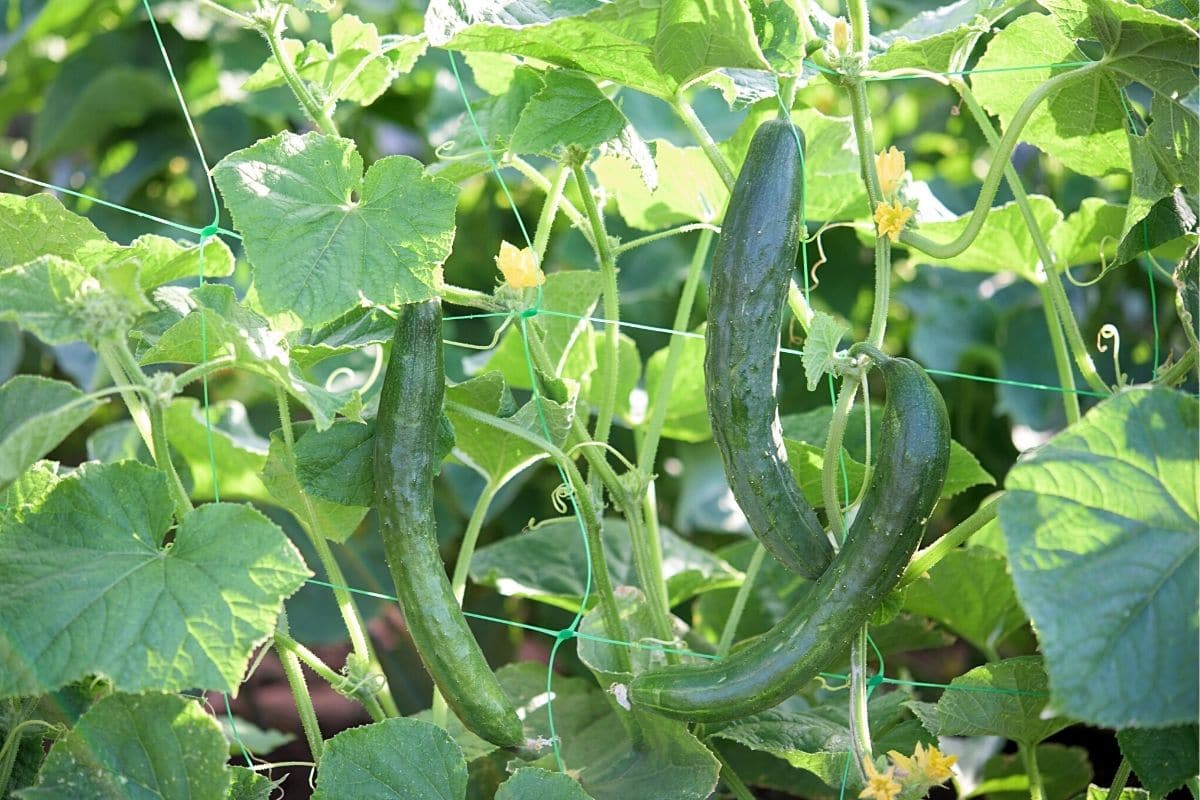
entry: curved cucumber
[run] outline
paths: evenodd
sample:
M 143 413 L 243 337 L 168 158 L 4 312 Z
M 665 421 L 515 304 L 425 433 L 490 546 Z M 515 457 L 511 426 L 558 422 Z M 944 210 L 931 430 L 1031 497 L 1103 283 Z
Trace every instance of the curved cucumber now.
M 770 120 L 757 129 L 730 199 L 713 259 L 704 366 L 709 417 L 731 489 L 752 530 L 769 553 L 791 571 L 813 580 L 826 571 L 834 551 L 815 513 L 802 494 L 787 464 L 776 395 L 779 335 L 789 283 L 795 264 L 800 239 L 799 219 L 803 201 L 802 164 L 796 141 L 803 135 L 787 120 Z
M 523 727 L 470 631 L 452 591 L 438 547 L 433 509 L 433 481 L 440 469 L 439 428 L 445 389 L 442 349 L 440 300 L 401 306 L 381 394 L 375 444 L 375 494 L 386 558 L 413 642 L 428 672 L 451 708 L 469 730 L 498 745 L 514 747 L 524 744 Z
M 935 386 L 918 364 L 903 358 L 883 359 L 880 364 L 888 393 L 882 420 L 878 461 L 866 494 L 844 544 L 827 571 L 811 587 L 807 595 L 773 629 L 728 658 L 703 666 L 676 665 L 638 675 L 630 686 L 632 703 L 672 718 L 705 722 L 732 720 L 770 708 L 795 693 L 847 650 L 853 637 L 901 577 L 922 536 L 923 527 L 940 494 L 949 464 L 949 424 L 945 405 Z

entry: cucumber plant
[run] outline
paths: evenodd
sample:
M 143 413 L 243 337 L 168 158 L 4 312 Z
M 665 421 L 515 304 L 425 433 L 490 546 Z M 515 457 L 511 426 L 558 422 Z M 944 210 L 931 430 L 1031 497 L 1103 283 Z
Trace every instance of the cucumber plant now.
M 1155 798 L 1196 782 L 1196 610 L 1197 266 L 1197 29 L 1186 3 L 1099 0 L 975 3 L 913 11 L 913 3 L 829 2 L 500 4 L 432 0 L 421 10 L 358 0 L 214 0 L 168 5 L 134 0 L 112 4 L 10 4 L 0 50 L 0 784 L 0 798 L 124 797 L 144 786 L 164 798 L 247 798 L 314 785 L 314 797 L 750 798 L 756 793 L 914 800 L 952 777 L 952 742 L 965 737 L 986 778 L 1028 786 L 1032 797 L 1120 796 L 1135 779 Z M 1071 725 L 1091 749 L 1045 741 Z

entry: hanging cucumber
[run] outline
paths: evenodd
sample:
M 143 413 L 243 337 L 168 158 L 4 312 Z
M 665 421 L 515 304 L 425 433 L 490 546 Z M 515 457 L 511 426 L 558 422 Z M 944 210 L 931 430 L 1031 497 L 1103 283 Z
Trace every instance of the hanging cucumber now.
M 885 379 L 887 398 L 882 418 L 878 460 L 867 492 L 844 544 L 830 566 L 798 604 L 772 630 L 726 659 L 702 666 L 677 665 L 638 675 L 631 684 L 632 703 L 672 718 L 704 722 L 726 721 L 768 709 L 795 693 L 848 649 L 852 638 L 900 579 L 921 539 L 923 528 L 940 494 L 949 464 L 949 424 L 945 405 L 935 386 L 918 364 L 906 359 L 881 357 L 874 350 Z
M 433 481 L 440 469 L 439 429 L 445 388 L 442 352 L 440 300 L 401 306 L 380 399 L 375 442 L 375 494 L 386 558 L 413 642 L 428 672 L 449 706 L 469 730 L 498 745 L 514 748 L 524 743 L 522 725 L 470 631 L 452 591 L 438 547 L 433 509 Z
M 787 292 L 798 252 L 803 195 L 802 164 L 797 142 L 803 143 L 802 133 L 785 119 L 767 121 L 757 129 L 729 201 L 712 264 L 705 361 L 705 375 L 709 415 L 715 441 L 721 453 L 729 485 L 752 530 L 769 553 L 791 571 L 813 580 L 820 576 L 829 564 L 834 551 L 815 513 L 800 490 L 787 464 L 776 395 L 779 334 Z

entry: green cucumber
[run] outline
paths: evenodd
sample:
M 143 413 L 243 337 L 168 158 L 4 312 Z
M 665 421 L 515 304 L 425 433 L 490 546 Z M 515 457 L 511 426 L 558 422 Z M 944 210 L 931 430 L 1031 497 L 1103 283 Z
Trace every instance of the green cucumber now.
M 939 496 L 949 466 L 949 423 L 945 405 L 935 386 L 918 364 L 903 358 L 885 358 L 880 361 L 888 395 L 882 418 L 878 459 L 869 486 L 843 546 L 829 567 L 802 599 L 773 629 L 723 660 L 700 666 L 676 665 L 641 674 L 632 681 L 631 703 L 669 717 L 698 722 L 728 721 L 770 708 L 795 693 L 849 648 L 852 639 L 900 579 L 922 536 L 923 528 Z
M 799 221 L 803 203 L 803 166 L 797 142 L 803 143 L 802 133 L 786 120 L 766 121 L 755 133 L 728 205 L 712 264 L 704 369 L 709 414 L 715 441 L 721 453 L 730 488 L 751 529 L 769 553 L 792 572 L 814 580 L 824 572 L 834 555 L 831 543 L 788 467 L 776 397 L 779 335 L 788 288 L 795 265 L 801 232 Z
M 445 389 L 439 299 L 401 306 L 381 393 L 376 431 L 374 469 L 375 496 L 387 561 L 410 635 L 423 663 L 447 703 L 468 729 L 489 741 L 507 748 L 525 744 L 522 724 L 487 663 L 466 622 L 453 592 L 439 552 L 433 508 L 433 482 L 441 467 L 440 426 Z

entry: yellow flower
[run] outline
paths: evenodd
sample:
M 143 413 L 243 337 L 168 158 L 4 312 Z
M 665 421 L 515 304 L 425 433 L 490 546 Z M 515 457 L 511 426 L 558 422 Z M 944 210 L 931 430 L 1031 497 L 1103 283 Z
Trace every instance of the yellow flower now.
M 890 767 L 881 774 L 871 761 L 864 759 L 863 766 L 867 779 L 867 786 L 860 793 L 859 798 L 873 798 L 877 800 L 894 800 L 902 788 L 901 784 L 894 779 L 894 768 Z
M 913 756 L 906 756 L 895 750 L 889 751 L 887 755 L 893 764 L 900 772 L 899 777 L 904 780 L 918 773 L 920 769 L 920 760 L 922 752 L 922 745 L 918 742 Z
M 905 171 L 905 157 L 903 152 L 893 146 L 875 156 L 878 176 L 882 193 L 886 197 L 892 197 L 899 188 L 902 179 Z
M 942 754 L 934 745 L 923 753 L 920 752 L 920 744 L 918 744 L 918 752 L 914 755 L 928 782 L 941 783 L 952 776 L 951 766 L 958 760 L 955 755 Z
M 499 255 L 495 257 L 496 265 L 504 276 L 506 283 L 511 287 L 517 289 L 533 288 L 544 283 L 546 277 L 537 264 L 535 256 L 530 248 L 519 249 L 506 241 L 502 241 Z
M 892 242 L 898 242 L 900 234 L 913 214 L 913 210 L 901 204 L 899 200 L 894 200 L 891 205 L 882 202 L 876 206 L 874 217 L 879 235 L 887 235 Z

